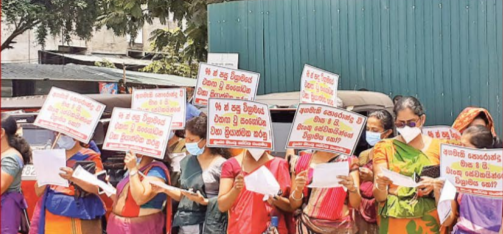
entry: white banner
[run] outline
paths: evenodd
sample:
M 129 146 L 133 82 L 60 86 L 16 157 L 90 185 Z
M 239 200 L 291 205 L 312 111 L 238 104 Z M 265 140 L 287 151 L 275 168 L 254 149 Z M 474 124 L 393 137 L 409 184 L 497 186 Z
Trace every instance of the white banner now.
M 337 105 L 337 95 L 338 83 L 339 75 L 325 71 L 315 67 L 306 64 L 304 67 L 301 79 L 300 103 L 321 104 L 336 107 Z
M 132 104 L 132 110 L 139 110 L 154 113 L 170 116 L 172 117 L 171 129 L 176 130 L 184 129 L 185 125 L 186 115 L 186 90 L 182 88 L 177 88 L 173 89 L 144 89 L 140 90 L 136 89 L 133 91 Z
M 461 133 L 455 129 L 449 126 L 428 126 L 422 128 L 423 134 L 427 135 L 432 138 L 442 139 L 451 140 L 461 140 Z

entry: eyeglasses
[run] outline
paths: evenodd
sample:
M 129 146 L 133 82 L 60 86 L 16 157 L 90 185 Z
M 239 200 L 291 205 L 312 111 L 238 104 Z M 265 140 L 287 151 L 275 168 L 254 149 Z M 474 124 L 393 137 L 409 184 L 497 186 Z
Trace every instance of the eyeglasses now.
M 404 122 L 406 121 L 399 121 L 395 122 L 396 129 L 397 128 L 402 128 L 406 126 L 408 126 L 412 128 L 416 127 L 418 122 L 421 120 L 419 119 L 417 120 L 411 120 Z

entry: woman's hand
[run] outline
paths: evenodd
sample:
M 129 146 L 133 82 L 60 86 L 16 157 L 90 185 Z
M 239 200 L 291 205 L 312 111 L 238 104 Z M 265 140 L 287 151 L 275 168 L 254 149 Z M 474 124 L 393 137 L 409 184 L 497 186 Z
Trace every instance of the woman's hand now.
M 60 174 L 60 175 L 63 179 L 71 181 L 73 177 L 73 174 L 74 170 L 72 168 L 68 167 L 64 167 L 59 169 L 63 172 L 61 173 Z
M 202 205 L 208 205 L 208 199 L 206 199 L 198 190 L 196 194 L 189 193 L 184 191 L 181 192 L 181 193 L 190 200 L 194 202 L 198 203 Z
M 353 177 L 351 176 L 339 176 L 336 178 L 340 179 L 339 185 L 340 184 L 347 188 L 348 191 L 352 193 L 357 192 L 357 189 L 355 185 L 354 184 Z
M 130 172 L 134 169 L 136 169 L 136 165 L 137 159 L 136 155 L 134 153 L 128 152 L 125 157 L 124 162 L 126 167 Z
M 388 186 L 392 184 L 392 181 L 387 177 L 381 174 L 378 174 L 375 179 L 376 186 L 378 190 L 385 190 L 387 187 Z
M 242 173 L 241 173 L 235 178 L 234 182 L 233 189 L 239 192 L 243 189 L 244 185 L 244 177 Z
M 294 186 L 295 186 L 294 189 L 296 191 L 303 191 L 307 183 L 307 175 L 308 171 L 306 170 L 301 172 L 295 177 Z
M 370 181 L 370 182 L 374 181 L 374 178 L 373 171 L 365 167 L 360 167 L 359 171 L 359 175 L 362 182 L 365 181 Z
M 423 196 L 428 195 L 434 190 L 434 186 L 437 180 L 429 177 L 421 177 L 421 180 L 419 184 L 418 185 L 418 189 L 420 192 L 420 196 Z

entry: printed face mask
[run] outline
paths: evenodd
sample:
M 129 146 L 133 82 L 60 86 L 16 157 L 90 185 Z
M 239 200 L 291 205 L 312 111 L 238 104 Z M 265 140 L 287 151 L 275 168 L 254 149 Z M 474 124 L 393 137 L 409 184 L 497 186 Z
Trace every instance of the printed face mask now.
M 408 126 L 406 126 L 402 128 L 397 128 L 397 130 L 403 138 L 407 144 L 411 142 L 413 140 L 419 135 L 421 134 L 421 129 L 417 128 L 419 127 L 414 127 L 412 128 Z
M 251 156 L 257 161 L 261 158 L 265 151 L 266 150 L 260 149 L 248 149 L 248 152 L 250 152 Z
M 70 150 L 75 146 L 76 142 L 73 138 L 67 136 L 61 135 L 57 143 L 58 147 L 62 149 L 69 150 Z
M 373 146 L 377 144 L 381 139 L 381 133 L 379 133 L 367 131 L 366 134 L 366 140 L 369 145 Z
M 192 143 L 185 143 L 187 151 L 192 155 L 196 155 L 197 156 L 203 153 L 205 149 L 205 147 L 199 148 L 198 144 L 203 140 L 201 139 L 200 141 Z

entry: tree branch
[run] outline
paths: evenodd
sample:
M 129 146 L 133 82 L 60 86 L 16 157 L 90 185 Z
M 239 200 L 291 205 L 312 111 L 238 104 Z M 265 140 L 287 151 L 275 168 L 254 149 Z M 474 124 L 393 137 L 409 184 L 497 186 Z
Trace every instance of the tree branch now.
M 5 49 L 11 49 L 14 48 L 10 45 L 16 42 L 13 40 L 18 36 L 22 34 L 26 31 L 31 29 L 35 26 L 40 23 L 40 20 L 36 20 L 32 22 L 22 25 L 20 24 L 2 44 L 1 47 L 1 51 L 3 51 Z

